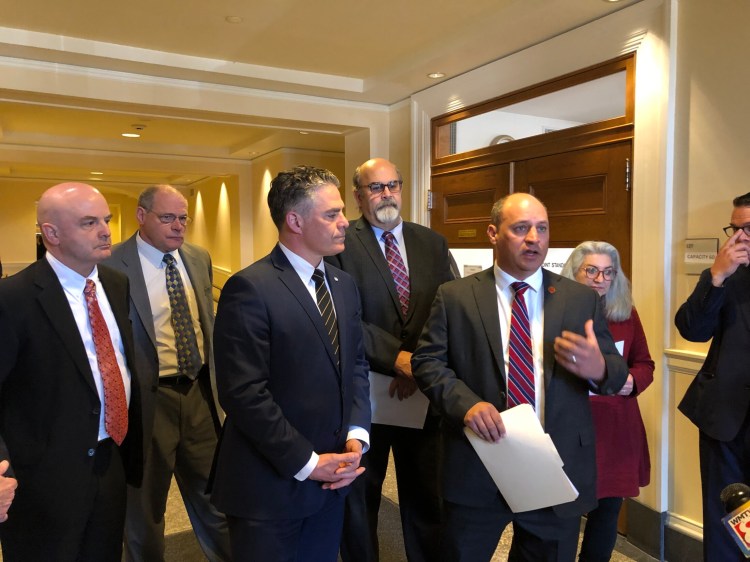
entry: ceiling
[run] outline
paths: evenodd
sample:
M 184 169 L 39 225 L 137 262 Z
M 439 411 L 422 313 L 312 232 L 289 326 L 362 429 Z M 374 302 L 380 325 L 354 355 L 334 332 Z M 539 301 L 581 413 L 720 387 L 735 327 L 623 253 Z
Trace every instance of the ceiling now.
M 99 0 L 0 0 L 0 56 L 23 64 L 54 63 L 107 71 L 116 71 L 389 106 L 409 98 L 411 94 L 585 24 L 639 1 L 627 0 L 614 3 L 603 0 L 472 0 L 464 3 L 439 0 L 329 0 L 314 2 L 299 0 L 207 0 L 103 2 Z M 137 184 L 160 182 L 189 184 L 206 175 L 198 168 L 188 173 L 137 169 L 113 161 L 109 169 L 95 170 L 95 159 L 23 165 L 11 158 L 14 153 L 39 147 L 95 153 L 180 155 L 202 159 L 248 160 L 282 147 L 343 152 L 347 129 L 319 123 L 170 109 L 122 103 L 97 102 L 0 89 L 0 146 L 6 149 L 0 160 L 0 177 L 90 179 L 90 171 L 102 171 L 107 181 Z M 122 138 L 121 132 L 139 130 L 143 135 L 137 139 Z M 435 71 L 446 75 L 437 81 L 426 76 Z

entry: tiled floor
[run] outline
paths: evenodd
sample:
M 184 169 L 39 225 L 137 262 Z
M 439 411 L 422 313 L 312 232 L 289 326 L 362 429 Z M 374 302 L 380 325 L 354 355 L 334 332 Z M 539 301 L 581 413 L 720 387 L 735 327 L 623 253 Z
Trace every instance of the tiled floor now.
M 172 536 L 167 542 L 166 562 L 204 562 L 205 560 L 191 531 L 190 523 L 183 506 L 176 483 L 173 481 L 168 504 L 168 514 L 166 520 L 167 534 Z M 383 491 L 384 500 L 381 505 L 379 527 L 381 562 L 406 562 L 403 546 L 398 509 L 398 500 L 392 462 L 391 462 Z M 656 562 L 654 558 L 647 555 L 631 545 L 621 536 L 616 551 L 613 555 L 611 562 Z M 491 562 L 507 561 L 507 555 L 512 537 L 510 526 L 503 535 Z

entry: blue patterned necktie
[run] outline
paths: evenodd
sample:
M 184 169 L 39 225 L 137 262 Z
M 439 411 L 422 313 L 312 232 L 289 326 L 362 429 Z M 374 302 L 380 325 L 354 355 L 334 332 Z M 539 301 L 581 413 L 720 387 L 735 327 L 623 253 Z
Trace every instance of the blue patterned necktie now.
M 180 273 L 176 266 L 174 257 L 170 254 L 164 254 L 163 261 L 166 265 L 165 269 L 166 287 L 168 292 L 171 311 L 171 324 L 173 328 L 177 353 L 179 374 L 195 379 L 202 365 L 192 318 Z
M 339 355 L 339 343 L 337 321 L 330 294 L 325 284 L 323 271 L 315 269 L 312 276 L 315 284 L 316 294 L 316 299 L 318 307 L 337 359 Z
M 510 284 L 515 293 L 511 309 L 511 318 L 508 353 L 509 359 L 509 364 L 507 380 L 508 392 L 508 408 L 521 404 L 527 403 L 535 408 L 535 394 L 534 369 L 529 316 L 524 297 L 524 293 L 529 289 L 529 285 L 523 282 L 517 282 Z

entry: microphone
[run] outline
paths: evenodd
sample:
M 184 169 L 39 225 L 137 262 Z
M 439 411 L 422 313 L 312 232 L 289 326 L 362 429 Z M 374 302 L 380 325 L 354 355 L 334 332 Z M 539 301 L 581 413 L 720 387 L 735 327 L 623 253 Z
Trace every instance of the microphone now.
M 722 518 L 722 522 L 739 547 L 746 558 L 750 558 L 750 487 L 742 483 L 735 483 L 729 485 L 722 490 L 720 497 L 727 515 Z

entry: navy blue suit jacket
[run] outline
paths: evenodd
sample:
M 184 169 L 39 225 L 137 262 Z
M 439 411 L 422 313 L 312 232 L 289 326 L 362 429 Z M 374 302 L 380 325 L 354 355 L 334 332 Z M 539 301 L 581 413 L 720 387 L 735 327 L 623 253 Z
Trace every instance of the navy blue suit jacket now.
M 320 482 L 293 478 L 306 464 L 314 453 L 343 452 L 349 427 L 355 425 L 370 431 L 368 367 L 363 348 L 359 294 L 351 276 L 327 264 L 326 271 L 339 326 L 340 368 L 316 303 L 277 244 L 271 254 L 232 276 L 222 290 L 215 323 L 214 344 L 218 393 L 226 418 L 216 460 L 212 502 L 226 515 L 254 519 L 300 519 L 314 514 L 323 506 L 328 494 L 341 492 L 322 489 Z

